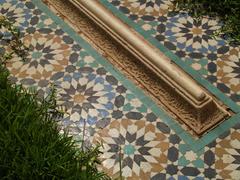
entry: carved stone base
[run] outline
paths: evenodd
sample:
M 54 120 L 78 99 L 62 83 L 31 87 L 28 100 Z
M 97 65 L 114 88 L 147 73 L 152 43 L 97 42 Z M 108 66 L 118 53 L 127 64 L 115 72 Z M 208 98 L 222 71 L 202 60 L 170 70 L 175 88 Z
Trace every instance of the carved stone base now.
M 103 55 L 108 60 L 116 67 L 125 74 L 128 78 L 132 80 L 150 96 L 175 119 L 185 124 L 198 135 L 201 135 L 208 130 L 212 128 L 225 119 L 231 114 L 225 110 L 226 108 L 214 97 L 202 87 L 201 87 L 196 83 L 186 74 L 179 68 L 173 64 L 173 69 L 180 73 L 184 74 L 185 80 L 191 84 L 194 83 L 193 89 L 190 90 L 183 86 L 180 82 L 175 79 L 169 79 L 169 75 L 155 66 L 148 60 L 144 54 L 142 55 L 140 50 L 127 44 L 127 43 L 122 36 L 120 41 L 119 36 L 113 33 L 109 33 L 103 22 L 96 20 L 98 18 L 91 13 L 90 13 L 85 10 L 74 0 L 70 0 L 79 10 L 75 8 L 70 4 L 63 0 L 50 0 L 46 2 L 52 6 L 58 6 L 58 13 L 61 12 L 60 16 L 70 23 L 77 32 Z M 172 64 L 171 60 L 167 59 L 162 53 L 158 53 L 163 61 Z M 191 94 L 192 90 L 194 91 L 194 86 L 199 93 L 197 95 Z M 64 8 L 57 5 L 62 2 L 64 4 Z M 63 13 L 67 11 L 68 12 L 67 16 Z M 157 49 L 152 48 L 153 52 Z M 144 43 L 148 43 L 143 40 Z

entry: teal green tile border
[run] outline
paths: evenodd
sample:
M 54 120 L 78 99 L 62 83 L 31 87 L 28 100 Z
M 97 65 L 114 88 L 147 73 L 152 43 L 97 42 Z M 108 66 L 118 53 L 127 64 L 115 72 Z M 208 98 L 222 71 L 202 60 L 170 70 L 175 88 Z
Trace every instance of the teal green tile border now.
M 182 128 L 175 120 L 168 116 L 166 112 L 159 108 L 156 103 L 143 93 L 143 91 L 137 87 L 123 76 L 120 71 L 115 68 L 106 60 L 84 40 L 67 24 L 61 19 L 48 9 L 48 7 L 39 0 L 31 0 L 39 9 L 45 13 L 51 18 L 67 33 L 77 42 L 90 54 L 95 58 L 97 62 L 104 66 L 105 69 L 109 72 L 116 78 L 125 86 L 130 90 L 143 102 L 148 105 L 151 110 L 172 129 L 175 131 L 186 144 L 188 144 L 191 149 L 196 152 L 201 152 L 200 150 L 206 145 L 218 137 L 222 133 L 226 130 L 233 126 L 239 121 L 240 117 L 240 113 L 231 117 L 231 118 L 221 124 L 221 125 L 199 139 L 195 140 L 191 135 L 184 130 Z
M 200 84 L 213 94 L 236 113 L 240 112 L 240 106 L 238 105 L 234 102 L 217 88 L 199 74 L 189 65 L 185 63 L 177 56 L 160 43 L 154 38 L 145 31 L 136 23 L 127 17 L 127 16 L 106 0 L 100 0 L 101 3 L 108 9 L 124 22 L 127 24 L 140 34 L 146 39 L 153 45 L 163 52 L 164 54 L 172 60 L 186 72 L 191 76 Z

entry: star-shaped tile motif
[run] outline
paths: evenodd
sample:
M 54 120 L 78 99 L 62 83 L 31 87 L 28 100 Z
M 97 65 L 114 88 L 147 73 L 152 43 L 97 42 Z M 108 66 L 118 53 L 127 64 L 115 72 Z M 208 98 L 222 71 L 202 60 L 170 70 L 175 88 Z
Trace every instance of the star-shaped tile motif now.
M 59 104 L 67 108 L 69 113 L 71 114 L 71 120 L 74 122 L 81 122 L 86 121 L 88 125 L 95 125 L 97 121 L 102 120 L 109 118 L 114 105 L 113 104 L 115 96 L 115 93 L 112 86 L 105 79 L 106 76 L 99 75 L 96 71 L 97 70 L 90 67 L 75 68 L 77 67 L 70 65 L 66 67 L 65 71 L 54 74 L 52 78 L 59 90 Z
M 49 34 L 44 34 L 36 32 L 37 33 L 26 35 L 23 40 L 23 41 L 29 49 L 29 54 L 27 57 L 28 60 L 25 62 L 19 60 L 19 58 L 13 59 L 8 65 L 8 67 L 11 71 L 13 76 L 17 76 L 21 78 L 26 77 L 36 80 L 44 79 L 48 79 L 55 73 L 63 70 L 66 65 L 68 64 L 68 60 L 70 55 L 70 46 L 64 43 L 61 37 L 57 35 L 50 29 L 45 29 L 45 31 L 49 31 Z
M 119 169 L 119 162 L 122 161 L 122 172 L 124 177 L 150 177 L 150 173 L 155 172 L 159 172 L 164 169 L 164 165 L 167 161 L 167 157 L 166 153 L 169 147 L 169 143 L 167 142 L 167 138 L 157 127 L 156 122 L 152 123 L 145 120 L 137 120 L 124 119 L 120 120 L 115 120 L 110 123 L 107 127 L 97 132 L 94 141 L 103 143 L 103 148 L 105 153 L 103 154 L 102 158 L 104 169 L 109 173 L 113 174 L 118 173 Z

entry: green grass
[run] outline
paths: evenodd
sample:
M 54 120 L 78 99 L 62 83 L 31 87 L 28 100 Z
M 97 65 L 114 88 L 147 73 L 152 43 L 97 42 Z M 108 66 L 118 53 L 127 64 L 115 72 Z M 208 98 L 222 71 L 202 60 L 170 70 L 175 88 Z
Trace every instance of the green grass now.
M 47 99 L 38 99 L 36 95 L 30 93 L 25 89 L 20 86 L 12 85 L 8 80 L 9 72 L 0 63 L 0 179 L 82 179 L 108 179 L 108 177 L 102 173 L 98 171 L 96 167 L 99 162 L 98 157 L 100 153 L 98 146 L 84 151 L 78 148 L 72 138 L 65 133 L 61 135 L 56 122 L 54 119 L 58 113 L 56 109 L 55 97 L 53 92 Z
M 225 38 L 231 42 L 232 43 L 240 44 L 240 0 L 172 0 L 175 5 L 176 10 L 183 10 L 188 12 L 195 17 L 200 18 L 203 16 L 209 16 L 215 18 L 219 18 L 223 23 L 223 25 L 219 33 Z

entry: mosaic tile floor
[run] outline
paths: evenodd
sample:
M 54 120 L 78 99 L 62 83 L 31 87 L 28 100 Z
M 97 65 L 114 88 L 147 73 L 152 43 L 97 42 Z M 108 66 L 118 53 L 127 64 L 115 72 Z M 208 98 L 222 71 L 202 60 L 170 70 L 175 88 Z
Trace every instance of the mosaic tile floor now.
M 175 13 L 169 10 L 173 7 L 171 0 L 101 0 L 101 2 L 119 17 L 126 20 L 129 25 L 133 27 L 152 43 L 157 46 L 163 46 L 179 57 L 177 61 L 182 61 L 196 71 L 213 85 L 239 105 L 240 105 L 240 65 L 239 61 L 240 55 L 240 51 L 239 46 L 233 45 L 229 45 L 226 41 L 221 38 L 213 38 L 214 32 L 220 28 L 221 23 L 211 19 L 204 18 L 200 21 L 195 20 L 190 16 L 185 13 Z
M 87 129 L 86 138 L 93 142 L 102 141 L 104 147 L 102 159 L 104 170 L 111 175 L 118 173 L 121 159 L 123 176 L 127 179 L 178 179 L 182 180 L 193 179 L 239 179 L 240 171 L 240 114 L 238 114 L 205 136 L 199 139 L 192 139 L 183 129 L 179 128 L 176 122 L 160 109 L 146 96 L 103 58 L 86 42 L 65 23 L 55 15 L 39 0 L 0 0 L 0 13 L 15 21 L 22 31 L 24 42 L 30 46 L 29 61 L 24 63 L 15 58 L 8 66 L 12 76 L 12 80 L 25 86 L 39 90 L 40 94 L 46 94 L 50 83 L 55 83 L 58 89 L 59 102 L 67 108 L 68 113 L 61 123 L 63 127 L 67 129 L 77 138 L 81 137 L 84 125 Z

